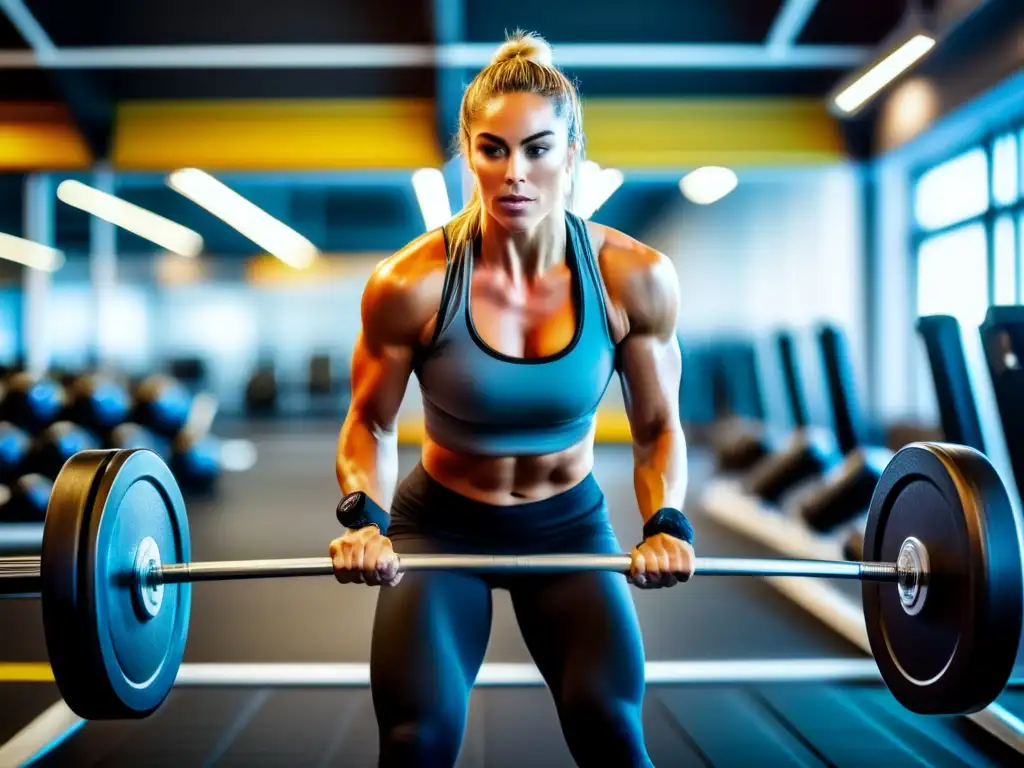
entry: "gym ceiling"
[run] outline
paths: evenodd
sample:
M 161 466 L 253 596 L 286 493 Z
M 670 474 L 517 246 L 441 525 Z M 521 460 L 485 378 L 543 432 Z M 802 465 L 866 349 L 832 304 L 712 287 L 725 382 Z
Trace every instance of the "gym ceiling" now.
M 389 252 L 423 231 L 423 221 L 410 182 L 411 170 L 445 163 L 462 87 L 514 27 L 538 31 L 555 45 L 556 61 L 579 82 L 585 103 L 590 158 L 624 170 L 626 181 L 594 218 L 635 233 L 677 194 L 680 170 L 704 163 L 787 165 L 835 160 L 849 152 L 849 140 L 826 108 L 827 94 L 848 71 L 870 60 L 904 17 L 905 0 L 589 0 L 585 3 L 522 0 L 510 3 L 479 0 L 0 0 L 0 145 L 0 162 L 10 177 L 0 191 L 16 216 L 21 173 L 42 168 L 90 183 L 92 165 L 103 162 L 118 173 L 117 194 L 203 233 L 210 256 L 251 256 L 252 243 L 164 185 L 167 171 L 192 165 L 213 173 L 328 252 Z M 58 246 L 68 251 L 88 250 L 88 219 L 78 211 L 58 204 Z M 122 253 L 152 252 L 152 245 L 119 232 Z

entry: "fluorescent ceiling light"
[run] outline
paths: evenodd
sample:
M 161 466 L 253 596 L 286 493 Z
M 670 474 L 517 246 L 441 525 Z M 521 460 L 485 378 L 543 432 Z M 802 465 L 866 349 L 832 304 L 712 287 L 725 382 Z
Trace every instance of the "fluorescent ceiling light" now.
M 63 202 L 124 229 L 182 256 L 195 257 L 201 253 L 203 246 L 203 238 L 192 230 L 127 201 L 74 180 L 67 180 L 59 184 L 56 191 L 57 197 Z
M 679 184 L 682 194 L 690 201 L 696 204 L 705 205 L 711 204 L 721 199 L 735 189 L 738 183 L 737 175 L 730 168 L 711 166 L 707 166 L 696 169 L 682 178 Z
M 444 176 L 440 170 L 435 168 L 422 168 L 412 174 L 412 183 L 423 217 L 425 226 L 427 231 L 433 230 L 442 226 L 452 218 L 452 213 Z
M 583 219 L 589 219 L 614 193 L 622 185 L 624 178 L 623 173 L 617 169 L 609 168 L 602 169 L 598 163 L 588 160 L 583 165 L 580 170 L 575 213 Z
M 56 249 L 48 247 L 32 241 L 0 232 L 0 258 L 21 264 L 27 267 L 48 272 L 53 272 L 61 268 L 65 261 L 63 253 Z
M 916 33 L 894 51 L 874 65 L 836 95 L 833 100 L 834 105 L 843 112 L 851 114 L 928 53 L 936 44 L 935 38 L 922 33 Z
M 168 178 L 169 186 L 225 222 L 266 251 L 294 268 L 304 268 L 309 266 L 317 256 L 318 250 L 310 241 L 213 177 L 198 169 L 188 168 L 173 172 Z

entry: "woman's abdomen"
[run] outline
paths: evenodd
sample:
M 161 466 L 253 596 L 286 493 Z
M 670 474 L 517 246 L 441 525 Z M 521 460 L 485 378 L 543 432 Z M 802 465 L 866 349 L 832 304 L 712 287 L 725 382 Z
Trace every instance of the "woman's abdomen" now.
M 549 498 L 574 487 L 590 473 L 593 466 L 593 429 L 586 439 L 565 450 L 546 455 L 496 457 L 470 455 L 449 450 L 428 439 L 423 442 L 422 463 L 427 472 L 438 482 L 461 495 L 492 505 L 512 505 Z

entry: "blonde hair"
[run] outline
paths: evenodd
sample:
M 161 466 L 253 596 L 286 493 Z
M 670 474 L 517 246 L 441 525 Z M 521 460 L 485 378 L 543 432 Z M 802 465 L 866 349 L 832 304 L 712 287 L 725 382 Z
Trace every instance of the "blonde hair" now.
M 475 76 L 463 95 L 459 121 L 459 149 L 467 158 L 470 151 L 470 128 L 475 113 L 494 95 L 508 93 L 535 93 L 551 99 L 557 114 L 568 122 L 568 142 L 574 153 L 574 162 L 566 204 L 570 209 L 574 202 L 579 172 L 584 159 L 585 141 L 582 126 L 582 110 L 576 86 L 554 65 L 551 46 L 540 35 L 517 30 L 496 51 L 490 63 Z M 453 254 L 460 254 L 480 234 L 482 206 L 478 191 L 474 186 L 472 197 L 449 223 L 449 236 Z

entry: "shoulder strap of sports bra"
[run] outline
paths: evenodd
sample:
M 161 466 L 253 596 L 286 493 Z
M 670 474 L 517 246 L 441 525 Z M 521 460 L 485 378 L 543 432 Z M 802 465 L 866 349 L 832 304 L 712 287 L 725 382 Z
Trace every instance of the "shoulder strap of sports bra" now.
M 586 324 L 596 323 L 607 337 L 608 342 L 614 345 L 606 301 L 606 290 L 600 268 L 598 257 L 593 248 L 585 220 L 574 214 L 567 212 L 570 234 L 573 238 L 573 249 L 575 253 L 578 276 L 583 284 L 583 300 L 587 306 Z
M 580 279 L 587 277 L 591 291 L 585 291 L 585 296 L 592 297 L 604 308 L 604 293 L 602 280 L 596 255 L 593 250 L 585 220 L 574 214 L 566 212 L 569 234 L 573 241 L 571 246 L 575 256 L 576 266 Z
M 446 250 L 446 265 L 441 298 L 439 304 L 434 332 L 431 341 L 431 347 L 455 318 L 462 303 L 462 287 L 465 280 L 465 272 L 466 254 L 457 254 L 452 252 L 452 245 L 447 224 L 441 228 Z

